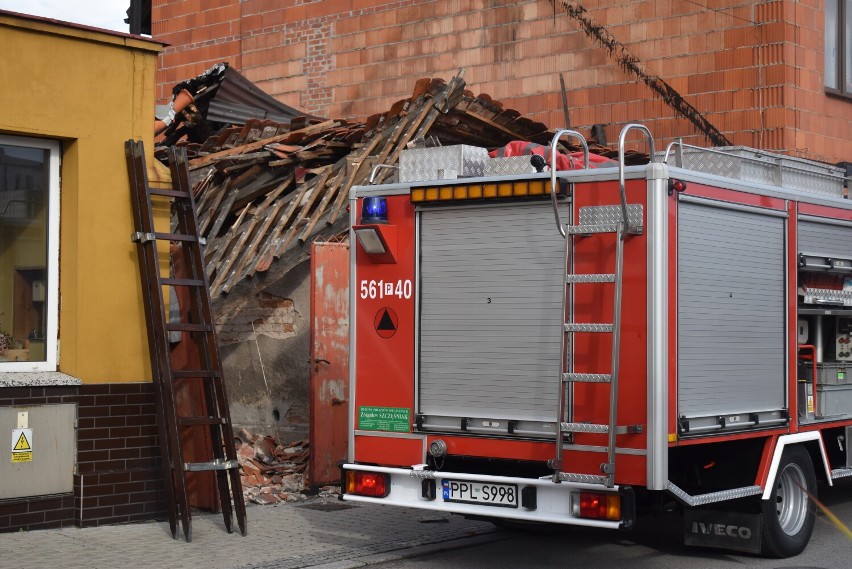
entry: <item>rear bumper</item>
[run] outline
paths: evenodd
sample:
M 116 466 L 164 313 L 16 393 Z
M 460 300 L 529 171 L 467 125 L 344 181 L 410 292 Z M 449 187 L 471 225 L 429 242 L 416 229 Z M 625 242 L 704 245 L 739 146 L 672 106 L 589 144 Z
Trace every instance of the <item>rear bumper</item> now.
M 628 529 L 632 527 L 635 517 L 635 503 L 632 487 L 605 488 L 598 485 L 562 482 L 556 484 L 549 478 L 538 479 L 495 476 L 439 471 L 391 468 L 352 464 L 342 464 L 342 486 L 341 499 L 345 501 L 401 506 L 463 515 L 613 529 Z M 518 494 L 517 507 L 511 507 L 446 501 L 442 491 L 444 481 L 465 482 L 500 485 L 516 485 Z M 579 517 L 579 492 L 590 492 L 621 496 L 621 518 L 617 520 L 588 519 Z M 389 491 L 386 497 L 367 497 L 346 492 L 346 471 L 361 471 L 387 474 L 389 478 Z

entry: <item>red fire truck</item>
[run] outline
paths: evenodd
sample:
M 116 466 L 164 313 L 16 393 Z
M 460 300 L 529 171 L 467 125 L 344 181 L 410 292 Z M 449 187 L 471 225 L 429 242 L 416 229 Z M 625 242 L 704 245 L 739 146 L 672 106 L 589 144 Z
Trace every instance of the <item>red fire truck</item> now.
M 620 133 L 618 161 L 591 160 L 580 133 L 559 130 L 543 158 L 489 158 L 485 149 L 457 146 L 405 150 L 400 159 L 398 182 L 358 187 L 351 192 L 351 355 L 349 456 L 342 468 L 342 500 L 426 509 L 496 520 L 630 529 L 642 513 L 671 505 L 683 509 L 685 543 L 787 557 L 803 551 L 814 527 L 816 484 L 852 475 L 852 384 L 845 367 L 852 359 L 852 203 L 846 199 L 845 171 L 833 166 L 742 147 L 710 149 L 675 143 L 659 154 L 646 127 L 631 123 Z M 558 141 L 567 134 L 585 146 L 569 170 L 556 169 Z M 631 130 L 651 157 L 645 165 L 625 165 L 625 141 Z

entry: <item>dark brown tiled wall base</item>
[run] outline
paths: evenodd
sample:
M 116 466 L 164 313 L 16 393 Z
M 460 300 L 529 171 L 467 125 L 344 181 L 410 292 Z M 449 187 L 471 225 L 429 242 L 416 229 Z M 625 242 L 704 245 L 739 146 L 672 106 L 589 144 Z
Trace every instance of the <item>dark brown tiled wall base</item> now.
M 72 494 L 0 500 L 0 532 L 40 529 L 73 525 L 84 527 L 165 518 L 165 508 L 156 423 L 156 409 L 153 385 L 149 383 L 86 385 L 76 387 L 29 387 L 0 389 L 0 406 L 31 406 L 62 403 L 76 403 L 78 407 L 77 452 L 77 472 L 74 476 Z

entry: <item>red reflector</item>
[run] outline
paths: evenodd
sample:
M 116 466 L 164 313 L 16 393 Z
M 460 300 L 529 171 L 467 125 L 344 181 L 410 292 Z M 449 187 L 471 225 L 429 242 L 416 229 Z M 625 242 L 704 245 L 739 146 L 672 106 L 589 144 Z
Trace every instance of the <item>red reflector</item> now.
M 346 474 L 346 493 L 365 496 L 376 497 L 386 497 L 389 493 L 390 488 L 388 475 L 383 473 L 378 473 L 362 471 L 348 471 Z
M 620 496 L 616 494 L 609 494 L 585 492 L 579 493 L 579 516 L 583 518 L 611 520 L 615 521 L 619 520 L 621 516 L 620 507 Z

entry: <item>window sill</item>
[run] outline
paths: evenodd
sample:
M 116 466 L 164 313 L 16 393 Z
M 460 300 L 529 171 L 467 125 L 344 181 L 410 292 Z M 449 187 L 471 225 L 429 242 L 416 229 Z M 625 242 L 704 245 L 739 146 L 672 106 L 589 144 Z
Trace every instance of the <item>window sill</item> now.
M 82 385 L 82 380 L 61 372 L 6 372 L 0 374 L 0 388 L 7 387 L 35 387 L 58 386 L 73 386 Z

